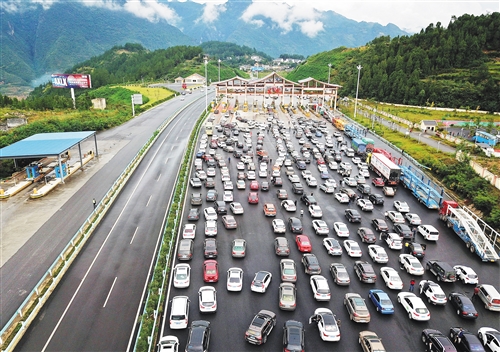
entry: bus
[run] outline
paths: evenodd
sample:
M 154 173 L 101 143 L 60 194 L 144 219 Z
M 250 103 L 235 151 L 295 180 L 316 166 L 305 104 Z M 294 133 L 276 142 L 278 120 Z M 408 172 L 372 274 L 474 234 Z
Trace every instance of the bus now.
M 496 146 L 497 141 L 497 137 L 489 133 L 482 131 L 476 131 L 476 135 L 472 138 L 474 142 L 479 143 L 483 143 L 487 144 L 492 147 Z

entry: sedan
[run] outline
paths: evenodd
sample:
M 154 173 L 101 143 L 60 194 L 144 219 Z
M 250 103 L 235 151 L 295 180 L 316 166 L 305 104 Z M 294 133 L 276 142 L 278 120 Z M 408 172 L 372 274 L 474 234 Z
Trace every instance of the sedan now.
M 372 180 L 372 184 L 376 187 L 384 187 L 385 185 L 385 183 L 383 179 L 381 178 L 373 178 Z
M 284 189 L 278 189 L 276 193 L 277 194 L 277 198 L 280 199 L 284 200 L 288 199 L 288 194 L 286 190 Z
M 370 194 L 369 193 L 368 198 L 372 203 L 372 204 L 377 205 L 383 205 L 384 203 L 384 198 L 382 195 L 378 194 Z
M 400 292 L 397 296 L 398 301 L 404 308 L 408 314 L 409 319 L 421 321 L 426 321 L 430 320 L 430 313 L 421 298 L 416 296 L 413 292 Z
M 199 302 L 199 307 L 200 313 L 215 313 L 217 309 L 217 304 L 216 289 L 211 286 L 203 286 L 198 290 Z
M 427 297 L 428 303 L 436 305 L 446 305 L 447 301 L 446 295 L 440 286 L 436 283 L 432 281 L 428 280 L 421 280 L 419 284 L 419 291 L 421 296 Z
M 405 222 L 405 220 L 403 216 L 400 212 L 394 211 L 387 211 L 385 215 L 385 216 L 395 224 L 400 223 L 400 224 L 404 224 Z
M 214 207 L 208 207 L 204 209 L 204 216 L 206 221 L 213 220 L 213 221 L 217 221 L 218 217 L 216 210 L 215 211 Z
M 257 204 L 259 201 L 258 193 L 256 192 L 250 192 L 248 196 L 248 203 L 253 204 Z
M 365 261 L 355 261 L 354 268 L 354 270 L 360 281 L 364 283 L 375 283 L 377 278 L 374 270 L 372 266 L 372 265 Z
M 189 264 L 178 264 L 174 267 L 173 272 L 173 283 L 174 287 L 179 288 L 185 288 L 189 287 L 190 283 L 190 271 L 191 269 Z
M 352 240 L 344 240 L 343 244 L 345 249 L 347 253 L 350 257 L 360 257 L 362 256 L 362 252 L 357 242 Z
M 207 201 L 212 201 L 212 202 L 216 201 L 218 196 L 218 192 L 214 189 L 210 189 L 207 191 L 206 200 Z
M 303 232 L 303 228 L 302 223 L 300 219 L 296 217 L 290 217 L 288 220 L 288 224 L 289 230 L 293 233 L 297 233 L 301 234 Z
M 305 273 L 311 275 L 319 275 L 321 272 L 321 268 L 318 261 L 317 257 L 313 254 L 309 253 L 305 253 L 302 257 L 302 262 L 304 266 Z
M 237 227 L 237 223 L 233 215 L 223 215 L 222 217 L 222 221 L 226 229 L 236 229 Z
M 282 256 L 288 256 L 290 252 L 290 250 L 287 238 L 283 237 L 277 237 L 274 242 L 275 252 L 277 255 Z
M 344 304 L 350 317 L 350 320 L 360 323 L 369 323 L 371 317 L 367 307 L 365 301 L 359 294 L 355 293 L 346 293 L 344 297 Z
M 296 289 L 294 284 L 289 282 L 282 282 L 279 287 L 279 308 L 282 310 L 294 311 L 296 308 Z
M 335 191 L 335 187 L 332 186 L 325 183 L 320 185 L 319 188 L 321 190 L 325 193 L 329 194 L 333 194 Z
M 166 335 L 168 336 L 161 337 L 158 344 L 160 352 L 178 352 L 179 348 L 179 340 L 176 336 L 170 335 Z
M 251 291 L 261 293 L 265 293 L 270 283 L 272 278 L 272 274 L 270 272 L 266 271 L 260 271 L 255 274 L 255 275 L 253 280 L 251 284 Z
M 237 215 L 244 214 L 244 209 L 241 204 L 242 203 L 237 202 L 233 202 L 231 203 L 230 203 L 229 207 L 231 211 L 234 215 Z
M 348 220 L 350 222 L 361 222 L 361 216 L 359 212 L 357 210 L 353 209 L 346 209 L 345 212 L 345 216 Z
M 376 242 L 377 238 L 373 231 L 369 228 L 365 227 L 360 227 L 359 229 L 358 227 L 357 233 L 360 237 L 362 242 L 372 244 Z
M 376 231 L 383 232 L 388 232 L 389 229 L 387 224 L 384 219 L 380 219 L 376 218 L 378 219 L 372 219 L 372 223 L 376 230 Z
M 481 342 L 484 346 L 489 348 L 491 351 L 495 352 L 499 352 L 500 350 L 500 331 L 497 330 L 490 327 L 481 327 L 478 331 L 478 337 Z
M 323 244 L 327 251 L 329 255 L 337 256 L 342 254 L 342 248 L 340 244 L 336 239 L 332 238 L 324 238 L 323 240 Z
M 407 212 L 404 216 L 408 223 L 413 226 L 417 226 L 422 224 L 422 222 L 420 218 L 417 214 Z
M 387 263 L 389 258 L 384 248 L 378 245 L 369 245 L 368 248 L 368 253 L 374 262 L 379 263 Z
M 330 301 L 331 295 L 330 289 L 326 278 L 320 275 L 314 275 L 310 277 L 310 285 L 313 292 L 313 295 L 317 302 L 318 301 Z
M 396 194 L 395 188 L 389 187 L 384 185 L 383 190 L 384 195 L 389 196 L 391 197 L 395 195 L 395 192 Z
M 395 223 L 397 224 L 394 224 L 394 232 L 395 232 L 403 239 L 413 239 L 413 233 L 411 229 L 408 225 L 399 223 Z
M 458 279 L 463 281 L 462 282 L 465 284 L 472 284 L 477 285 L 478 283 L 478 276 L 475 271 L 471 268 L 467 266 L 461 265 L 455 265 L 453 268 L 455 271 Z
M 205 260 L 203 264 L 203 274 L 204 282 L 218 282 L 219 273 L 218 272 L 218 264 L 216 260 L 209 259 L 211 260 Z
M 190 181 L 191 186 L 194 188 L 200 188 L 202 187 L 202 183 L 200 179 L 198 178 L 191 178 Z
M 231 191 L 224 191 L 223 197 L 223 201 L 226 202 L 232 202 L 233 200 L 233 192 Z
M 469 331 L 460 327 L 450 327 L 450 338 L 453 342 L 458 351 L 466 351 L 483 352 L 485 351 L 479 338 Z M 498 351 L 498 345 L 497 348 Z
M 259 190 L 259 182 L 255 180 L 253 180 L 252 182 L 251 180 L 250 186 L 250 190 L 255 190 L 253 191 Z
M 456 292 L 451 292 L 448 297 L 448 299 L 455 309 L 458 316 L 468 319 L 477 319 L 478 313 L 473 304 L 470 298 L 466 296 L 462 293 Z
M 182 237 L 182 238 L 193 239 L 195 238 L 196 230 L 196 226 L 195 224 L 191 224 L 187 223 L 189 224 L 184 224 L 183 228 Z
M 237 189 L 243 189 L 243 191 L 246 187 L 246 184 L 244 180 L 240 179 L 238 181 L 237 179 L 236 185 Z
M 403 283 L 400 277 L 398 272 L 393 268 L 389 267 L 382 267 L 380 270 L 380 275 L 386 284 L 386 286 L 390 289 L 399 290 L 403 289 Z
M 310 214 L 311 217 L 316 218 L 321 218 L 323 215 L 321 207 L 318 205 L 310 205 L 308 208 L 308 210 Z
M 356 201 L 357 205 L 364 211 L 373 211 L 373 205 L 370 200 L 365 199 L 361 198 Z
M 214 238 L 206 238 L 204 241 L 203 247 L 204 251 L 204 256 L 206 259 L 213 258 L 217 258 L 218 254 L 217 245 L 217 240 Z
M 358 183 L 356 179 L 353 177 L 345 177 L 342 179 L 344 182 L 344 183 L 351 187 L 356 187 Z
M 266 216 L 267 216 L 271 217 L 276 216 L 276 208 L 274 204 L 272 203 L 264 203 L 263 209 L 265 217 Z
M 192 322 L 189 331 L 186 352 L 201 351 L 208 351 L 209 347 L 210 335 L 210 322 L 203 320 L 197 320 Z
M 316 234 L 319 235 L 327 235 L 329 234 L 329 230 L 328 226 L 326 222 L 322 220 L 313 220 L 312 223 L 313 228 Z
M 388 233 L 385 239 L 385 241 L 388 245 L 390 249 L 397 250 L 401 250 L 402 248 L 402 242 L 401 238 L 398 234 L 394 233 Z
M 334 282 L 338 285 L 349 285 L 350 283 L 350 278 L 348 273 L 345 267 L 342 263 L 331 263 L 330 266 L 330 272 L 333 278 Z
M 369 290 L 369 297 L 375 306 L 377 311 L 381 313 L 382 314 L 394 314 L 394 307 L 392 302 L 390 298 L 387 293 L 381 290 L 377 289 L 373 289 Z
M 296 282 L 297 278 L 296 264 L 295 263 L 292 259 L 282 259 L 280 262 L 280 266 L 281 280 L 284 282 Z
M 200 216 L 200 212 L 199 208 L 191 208 L 188 213 L 188 218 L 187 216 L 188 221 L 195 221 L 199 220 Z
M 386 350 L 382 343 L 381 338 L 377 336 L 377 334 L 373 332 L 369 331 L 361 331 L 360 333 L 359 331 L 359 336 L 358 340 L 364 352 L 374 352 L 372 351 L 381 352 L 385 352 Z
M 282 219 L 274 219 L 272 222 L 273 232 L 276 233 L 284 233 L 286 232 L 286 228 L 285 223 Z
M 407 272 L 408 273 L 412 275 L 423 275 L 424 273 L 424 268 L 421 264 L 419 260 L 413 256 L 409 254 L 400 254 L 399 257 L 399 261 L 403 266 Z
M 338 325 L 338 321 L 335 316 L 330 309 L 326 308 L 317 308 L 314 313 L 309 319 L 309 324 L 316 323 L 318 327 L 320 338 L 324 341 L 339 341 L 341 336 L 340 329 Z
M 284 200 L 281 202 L 281 206 L 288 212 L 295 212 L 296 210 L 296 206 L 294 202 L 294 201 L 287 199 L 288 200 Z
M 211 220 L 205 222 L 205 236 L 211 237 L 212 236 L 216 236 L 218 232 L 217 227 L 217 222 L 213 220 Z
M 346 224 L 342 222 L 334 222 L 333 228 L 338 237 L 349 237 L 350 233 L 349 234 L 349 230 Z
M 349 202 L 349 197 L 344 193 L 335 193 L 334 196 L 337 201 L 342 204 L 350 203 Z
M 237 258 L 241 258 L 245 257 L 246 253 L 246 240 L 242 239 L 233 239 L 231 247 L 231 251 L 232 257 Z
M 395 208 L 401 213 L 407 213 L 410 211 L 409 206 L 405 201 L 401 201 L 397 200 L 399 201 L 395 201 L 393 205 L 394 205 L 394 209 Z

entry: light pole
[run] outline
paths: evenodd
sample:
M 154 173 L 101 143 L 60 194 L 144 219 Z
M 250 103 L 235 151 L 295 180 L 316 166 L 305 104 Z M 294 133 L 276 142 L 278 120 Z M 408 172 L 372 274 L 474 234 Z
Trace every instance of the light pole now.
M 355 107 L 354 114 L 354 118 L 356 118 L 357 112 L 357 108 L 358 96 L 359 88 L 360 72 L 362 68 L 362 66 L 360 65 L 357 66 L 358 72 L 357 85 L 356 94 Z
M 437 151 L 441 150 L 440 149 L 440 147 L 441 141 L 438 141 L 437 146 Z
M 208 112 L 208 97 L 207 93 L 208 89 L 207 69 L 208 60 L 205 56 L 204 60 L 205 70 L 205 94 L 206 108 L 206 112 Z
M 421 140 L 421 137 L 422 133 L 419 133 L 418 137 L 418 141 L 420 144 Z
M 332 65 L 330 62 L 328 65 L 329 68 L 328 73 L 328 84 L 330 84 L 330 74 Z
M 218 80 L 220 83 L 220 65 L 221 61 L 222 60 L 218 59 Z

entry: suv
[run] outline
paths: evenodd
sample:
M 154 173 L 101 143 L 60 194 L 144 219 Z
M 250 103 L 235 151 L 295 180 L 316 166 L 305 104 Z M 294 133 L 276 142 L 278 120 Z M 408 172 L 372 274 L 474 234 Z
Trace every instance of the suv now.
M 436 277 L 437 281 L 450 282 L 456 282 L 456 273 L 454 269 L 448 263 L 436 260 L 429 260 L 426 264 L 426 268 L 432 272 Z
M 215 201 L 214 204 L 214 209 L 216 210 L 217 214 L 223 215 L 227 214 L 227 207 L 225 202 L 223 201 Z
M 422 331 L 421 340 L 425 343 L 425 352 L 452 352 L 457 351 L 455 347 L 449 339 L 443 334 L 440 331 L 432 329 L 425 329 Z
M 305 331 L 302 323 L 297 321 L 292 320 L 288 320 L 284 325 L 283 340 L 283 347 L 285 351 L 304 351 L 304 333 Z
M 276 324 L 276 314 L 270 311 L 266 310 L 262 310 L 257 314 L 255 315 L 246 332 L 245 333 L 245 340 L 251 344 L 260 345 L 264 344 L 267 340 L 268 336 L 273 329 Z
M 192 321 L 189 331 L 188 339 L 185 351 L 187 352 L 204 351 L 208 351 L 210 338 L 210 322 L 203 320 Z

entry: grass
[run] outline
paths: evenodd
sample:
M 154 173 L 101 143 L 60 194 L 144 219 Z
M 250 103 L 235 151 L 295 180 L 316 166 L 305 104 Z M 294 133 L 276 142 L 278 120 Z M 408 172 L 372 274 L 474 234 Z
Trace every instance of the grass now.
M 149 102 L 141 106 L 147 109 L 147 108 L 154 105 L 157 101 L 166 99 L 174 94 L 174 93 L 169 90 L 163 88 L 151 87 L 147 87 L 140 85 L 129 85 L 125 86 L 120 86 L 120 87 L 131 90 L 136 91 L 143 95 L 149 97 Z

